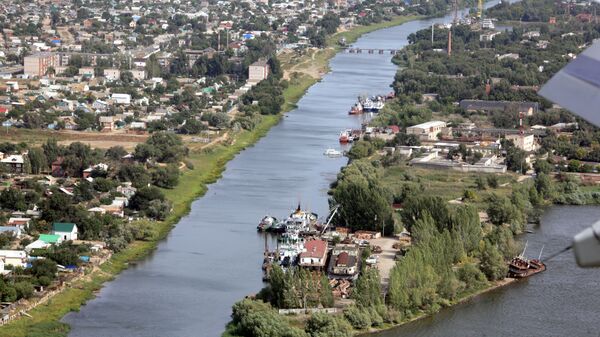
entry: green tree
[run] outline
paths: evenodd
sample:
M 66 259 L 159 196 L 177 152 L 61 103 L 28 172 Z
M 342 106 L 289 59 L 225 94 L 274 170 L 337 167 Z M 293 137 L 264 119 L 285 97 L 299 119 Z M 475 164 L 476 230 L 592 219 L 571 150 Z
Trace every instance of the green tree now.
M 502 196 L 492 193 L 489 197 L 487 201 L 487 213 L 491 222 L 496 225 L 509 224 L 514 222 L 523 223 L 522 215 L 519 209 L 517 209 L 507 197 Z
M 487 178 L 487 183 L 489 187 L 494 188 L 498 188 L 499 185 L 498 178 L 496 175 L 488 175 Z
M 151 182 L 151 178 L 149 174 L 144 166 L 139 164 L 125 164 L 120 167 L 117 175 L 121 181 L 128 182 L 132 182 L 132 185 L 137 188 L 147 187 Z
M 352 328 L 348 322 L 342 318 L 320 313 L 315 313 L 307 320 L 305 331 L 312 337 L 350 337 L 352 334 Z
M 546 160 L 537 160 L 534 164 L 533 166 L 536 173 L 538 174 L 542 173 L 547 174 L 553 171 L 553 165 L 552 165 Z
M 138 190 L 135 195 L 131 198 L 130 203 L 130 207 L 135 210 L 143 211 L 147 210 L 151 201 L 161 201 L 165 200 L 164 194 L 162 192 L 159 188 L 152 186 L 147 187 L 143 187 Z
M 459 268 L 457 274 L 460 281 L 464 283 L 466 290 L 476 290 L 481 288 L 487 284 L 487 280 L 485 274 L 474 264 L 470 263 L 466 263 Z
M 121 146 L 113 146 L 106 150 L 105 157 L 111 160 L 116 161 L 120 161 L 126 154 L 127 156 L 127 151 Z
M 393 232 L 393 224 L 391 202 L 391 194 L 381 183 L 378 177 L 379 174 L 375 168 L 368 163 L 360 163 L 358 162 L 345 168 L 342 173 L 334 189 L 331 203 L 334 205 L 339 205 L 339 209 L 336 220 L 338 224 L 347 226 L 355 230 L 363 229 L 380 231 L 384 225 L 388 233 Z
M 48 167 L 48 163 L 45 155 L 42 149 L 37 147 L 29 149 L 27 156 L 29 161 L 32 174 L 40 174 L 40 172 Z
M 355 299 L 357 305 L 363 307 L 375 307 L 383 304 L 381 285 L 381 283 L 377 269 L 366 269 L 359 277 L 352 293 L 352 298 Z
M 553 183 L 551 179 L 547 174 L 541 173 L 535 177 L 534 185 L 538 193 L 543 199 L 547 199 L 552 197 L 554 194 L 554 188 Z
M 482 248 L 481 255 L 481 263 L 480 267 L 482 271 L 486 276 L 489 280 L 494 281 L 502 279 L 506 276 L 508 271 L 508 267 L 502 256 L 496 246 L 495 246 L 486 239 Z
M 354 329 L 362 330 L 371 327 L 371 323 L 372 325 L 370 314 L 367 309 L 361 308 L 354 306 L 350 306 L 344 310 L 344 316 Z
M 34 276 L 38 278 L 42 277 L 46 277 L 53 281 L 56 276 L 57 270 L 57 265 L 54 261 L 47 259 L 37 259 L 32 262 L 31 272 Z
M 159 187 L 166 188 L 173 188 L 177 185 L 179 177 L 179 172 L 178 168 L 173 164 L 171 164 L 166 167 L 158 167 L 154 169 L 151 173 L 153 184 Z

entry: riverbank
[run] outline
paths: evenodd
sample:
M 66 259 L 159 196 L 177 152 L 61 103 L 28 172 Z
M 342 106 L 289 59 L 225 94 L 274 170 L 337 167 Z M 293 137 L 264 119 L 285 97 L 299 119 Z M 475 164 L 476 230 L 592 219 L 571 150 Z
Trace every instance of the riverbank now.
M 366 26 L 356 26 L 349 30 L 345 31 L 341 31 L 327 38 L 327 44 L 329 47 L 333 47 L 337 49 L 341 49 L 341 47 L 338 43 L 339 39 L 345 38 L 347 45 L 351 44 L 357 41 L 362 35 L 378 30 L 400 25 L 407 22 L 420 19 L 425 18 L 425 16 L 419 15 L 410 15 L 406 16 L 396 16 L 388 21 L 384 21 Z
M 192 153 L 188 159 L 193 165 L 194 169 L 184 172 L 181 176 L 178 186 L 171 190 L 165 190 L 165 195 L 173 204 L 173 211 L 165 221 L 156 223 L 152 239 L 145 241 L 135 241 L 124 250 L 116 254 L 107 262 L 91 273 L 85 278 L 77 282 L 44 304 L 37 307 L 29 312 L 31 318 L 24 317 L 14 321 L 0 328 L 0 336 L 13 337 L 26 336 L 32 331 L 56 332 L 57 336 L 66 335 L 69 329 L 67 324 L 58 321 L 70 311 L 76 311 L 100 289 L 104 283 L 111 280 L 121 272 L 127 268 L 129 264 L 146 256 L 155 249 L 159 242 L 164 239 L 179 220 L 189 212 L 191 203 L 206 192 L 207 185 L 217 181 L 225 167 L 226 163 L 238 153 L 253 144 L 266 134 L 273 125 L 277 124 L 281 116 L 264 116 L 258 126 L 252 131 L 242 131 L 230 139 L 226 144 L 220 143 L 196 153 Z
M 493 282 L 487 287 L 482 288 L 474 292 L 465 294 L 464 296 L 457 299 L 451 303 L 447 307 L 440 309 L 442 310 L 467 302 L 477 297 L 487 293 L 507 286 L 517 281 L 517 279 L 511 278 L 505 278 L 505 279 Z M 373 334 L 387 331 L 401 327 L 408 324 L 431 316 L 437 313 L 421 312 L 397 324 L 390 324 L 378 329 L 372 328 L 367 332 L 356 332 L 355 336 L 360 336 L 365 337 Z

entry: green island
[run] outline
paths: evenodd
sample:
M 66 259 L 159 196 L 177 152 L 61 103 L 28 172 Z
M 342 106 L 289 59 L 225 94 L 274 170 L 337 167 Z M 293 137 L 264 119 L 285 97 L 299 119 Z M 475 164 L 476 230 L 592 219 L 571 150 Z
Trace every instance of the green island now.
M 517 280 L 509 276 L 509 262 L 524 249 L 518 238 L 551 205 L 600 205 L 600 190 L 592 177 L 599 171 L 600 133 L 597 128 L 537 95 L 537 90 L 571 59 L 600 36 L 598 24 L 588 18 L 589 9 L 577 9 L 564 19 L 553 1 L 527 0 L 515 4 L 503 3 L 486 11 L 486 16 L 511 25 L 507 30 L 482 29 L 480 20 L 456 23 L 452 30 L 452 50 L 448 50 L 449 27 L 427 28 L 409 36 L 410 45 L 395 55 L 393 61 L 400 67 L 393 84 L 396 96 L 366 125 L 348 153 L 350 164 L 341 170 L 329 193 L 334 226 L 377 237 L 384 232 L 394 243 L 395 258 L 391 261 L 367 262 L 384 239 L 375 239 L 360 251 L 361 269 L 348 298 L 335 297 L 338 283 L 327 281 L 327 273 L 295 267 L 273 267 L 265 287 L 255 297 L 242 300 L 233 306 L 232 320 L 223 336 L 342 336 L 362 335 L 403 325 Z M 334 251 L 341 241 L 333 237 Z M 287 314 L 298 307 L 306 310 Z M 342 243 L 358 242 L 346 238 Z

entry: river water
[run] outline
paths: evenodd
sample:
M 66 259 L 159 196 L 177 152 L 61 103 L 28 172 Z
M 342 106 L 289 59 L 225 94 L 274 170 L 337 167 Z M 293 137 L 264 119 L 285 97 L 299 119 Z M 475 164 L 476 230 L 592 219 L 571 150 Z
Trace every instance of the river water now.
M 290 112 L 257 143 L 241 153 L 228 163 L 222 178 L 210 186 L 206 195 L 193 203 L 190 214 L 184 217 L 150 256 L 132 266 L 102 288 L 97 297 L 83 306 L 79 312 L 68 314 L 63 320 L 72 326 L 71 337 L 154 336 L 219 336 L 229 320 L 231 305 L 245 296 L 257 292 L 262 286 L 260 269 L 265 239 L 256 233 L 256 226 L 261 217 L 268 213 L 283 218 L 300 200 L 304 206 L 324 217 L 328 212 L 327 188 L 346 161 L 342 158 L 332 159 L 322 155 L 327 147 L 338 147 L 337 137 L 341 129 L 360 126 L 361 118 L 348 116 L 347 112 L 359 94 L 387 94 L 397 68 L 390 61 L 391 55 L 339 53 L 330 61 L 331 72 L 309 90 L 298 104 L 298 108 Z M 448 335 L 451 327 L 469 332 L 454 335 L 488 335 L 491 316 L 498 316 L 495 328 L 505 325 L 526 326 L 530 333 L 522 334 L 517 330 L 509 330 L 511 335 L 539 335 L 534 328 L 544 329 L 543 320 L 526 321 L 523 317 L 545 317 L 545 321 L 556 324 L 572 320 L 584 321 L 580 324 L 570 324 L 580 330 L 592 327 L 584 320 L 593 318 L 584 310 L 562 310 L 560 306 L 570 302 L 583 304 L 593 298 L 586 284 L 594 283 L 591 279 L 580 287 L 573 275 L 591 275 L 572 268 L 572 263 L 565 265 L 557 259 L 546 274 L 502 291 L 475 300 L 475 305 L 444 312 L 429 323 L 422 321 L 399 331 L 387 332 L 386 337 L 401 334 Z M 411 22 L 365 35 L 353 45 L 362 48 L 400 49 L 407 44 L 407 36 L 436 22 L 450 22 L 451 16 L 443 18 Z M 551 211 L 546 216 L 547 222 L 554 223 L 546 234 L 553 240 L 563 241 L 578 228 L 600 216 L 600 211 L 586 208 L 583 217 L 578 210 L 570 213 Z M 438 322 L 455 313 L 453 327 L 440 326 Z M 576 218 L 579 224 L 559 230 L 561 221 Z M 520 302 L 537 304 L 536 310 L 523 311 L 527 306 Z M 540 281 L 550 288 L 543 292 L 538 291 Z M 555 308 L 551 317 L 542 312 Z M 520 322 L 510 324 L 508 316 Z M 561 273 L 558 268 L 565 268 L 568 274 Z M 549 277 L 555 274 L 562 276 L 557 279 Z

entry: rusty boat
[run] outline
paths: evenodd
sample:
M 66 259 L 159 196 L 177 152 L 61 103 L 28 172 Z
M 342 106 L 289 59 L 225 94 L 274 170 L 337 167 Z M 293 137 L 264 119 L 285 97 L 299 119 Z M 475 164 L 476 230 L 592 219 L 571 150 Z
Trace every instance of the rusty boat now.
M 525 250 L 527 246 L 526 242 L 525 248 L 522 253 L 518 257 L 513 258 L 509 264 L 508 277 L 515 278 L 525 278 L 538 273 L 542 272 L 546 270 L 546 265 L 541 261 L 541 257 L 543 249 L 543 246 L 537 259 L 528 259 L 525 255 Z

